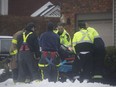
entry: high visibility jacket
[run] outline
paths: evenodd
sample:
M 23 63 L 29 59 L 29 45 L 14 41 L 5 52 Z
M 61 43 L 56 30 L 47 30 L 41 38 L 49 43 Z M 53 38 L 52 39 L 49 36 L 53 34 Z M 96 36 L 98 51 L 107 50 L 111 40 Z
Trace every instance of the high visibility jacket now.
M 94 38 L 95 40 L 95 38 L 99 38 L 100 36 L 98 32 L 93 28 L 92 27 L 88 27 L 87 29 L 91 34 L 92 32 L 92 34 Z
M 13 35 L 12 43 L 10 49 L 10 55 L 16 55 L 18 51 L 16 46 L 17 44 L 17 37 L 23 33 L 23 30 L 21 30 L 17 32 Z
M 75 33 L 73 37 L 72 43 L 75 54 L 76 52 L 74 47 L 79 44 L 82 43 L 89 43 L 93 44 L 94 42 L 94 37 L 91 32 L 87 31 L 89 30 L 81 29 L 80 31 Z
M 63 33 L 60 35 L 60 44 L 62 44 L 67 47 L 71 47 L 71 39 L 69 33 L 64 29 Z M 53 31 L 58 34 L 58 30 Z

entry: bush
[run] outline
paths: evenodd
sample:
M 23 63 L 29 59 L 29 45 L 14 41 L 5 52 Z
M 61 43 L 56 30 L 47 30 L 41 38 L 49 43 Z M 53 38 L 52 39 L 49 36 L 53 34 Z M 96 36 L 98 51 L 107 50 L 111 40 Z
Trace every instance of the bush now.
M 105 66 L 110 70 L 112 71 L 110 72 L 116 72 L 116 47 L 112 46 L 108 46 L 107 48 L 106 46 L 106 53 L 105 62 Z

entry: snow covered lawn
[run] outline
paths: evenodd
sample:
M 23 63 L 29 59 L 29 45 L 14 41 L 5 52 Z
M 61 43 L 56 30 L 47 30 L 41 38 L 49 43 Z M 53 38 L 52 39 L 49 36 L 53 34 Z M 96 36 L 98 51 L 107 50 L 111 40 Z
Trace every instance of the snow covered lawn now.
M 61 83 L 63 82 L 55 82 L 57 83 L 52 82 L 48 82 L 48 80 L 45 80 L 41 82 L 37 82 L 27 83 L 28 84 L 24 83 L 18 83 L 14 84 L 12 79 L 9 79 L 4 82 L 1 82 L 0 85 L 0 87 L 116 87 L 116 86 L 112 86 L 107 84 L 97 83 L 96 82 L 92 83 L 88 83 L 85 81 L 82 83 L 80 83 L 77 79 L 73 84 L 70 80 L 66 80 L 68 81 Z

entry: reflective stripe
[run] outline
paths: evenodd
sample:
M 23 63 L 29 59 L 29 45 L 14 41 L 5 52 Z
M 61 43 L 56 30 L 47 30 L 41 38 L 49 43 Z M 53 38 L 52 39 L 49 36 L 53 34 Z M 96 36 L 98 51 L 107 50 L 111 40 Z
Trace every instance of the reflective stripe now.
M 88 33 L 88 31 L 84 32 L 82 30 L 80 31 L 83 35 L 83 36 L 80 41 L 81 42 L 85 42 L 84 38 L 85 40 L 86 36 L 89 40 L 86 40 L 86 42 L 88 42 L 93 43 Z
M 12 39 L 12 43 L 15 44 L 17 44 L 17 40 L 16 39 Z
M 42 69 L 41 72 L 42 80 L 44 80 L 44 74 Z
M 82 51 L 84 52 L 80 52 L 80 54 L 87 54 L 91 52 L 88 51 Z
M 46 67 L 50 64 L 38 64 L 39 67 Z M 58 67 L 62 64 L 57 64 L 56 66 Z
M 55 65 L 58 67 L 60 67 L 60 64 Z
M 18 50 L 14 50 L 14 51 L 9 54 L 11 55 L 16 55 L 18 52 Z
M 25 35 L 25 32 L 23 32 L 23 42 L 26 43 L 26 41 L 29 35 L 33 33 L 33 32 L 28 33 L 30 34 Z
M 57 71 L 57 82 L 59 79 L 59 71 Z
M 46 67 L 50 64 L 38 64 L 39 67 Z

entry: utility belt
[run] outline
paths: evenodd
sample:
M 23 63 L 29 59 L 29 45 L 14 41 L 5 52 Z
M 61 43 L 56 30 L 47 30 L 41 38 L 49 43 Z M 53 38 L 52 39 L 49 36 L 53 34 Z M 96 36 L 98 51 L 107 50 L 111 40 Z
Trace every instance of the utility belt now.
M 42 51 L 42 55 L 44 58 L 48 58 L 49 57 L 53 59 L 57 57 L 58 56 L 58 52 L 56 51 L 50 52 L 52 51 Z

